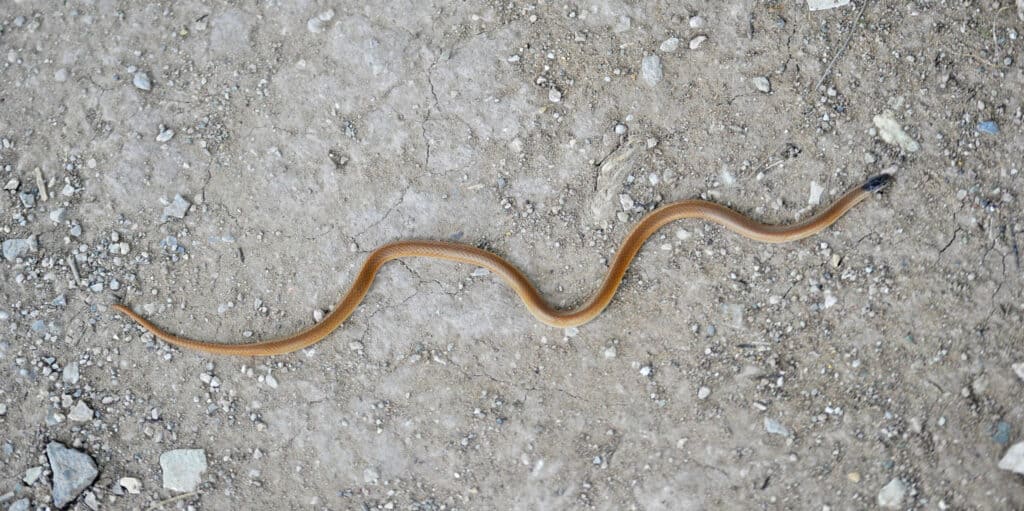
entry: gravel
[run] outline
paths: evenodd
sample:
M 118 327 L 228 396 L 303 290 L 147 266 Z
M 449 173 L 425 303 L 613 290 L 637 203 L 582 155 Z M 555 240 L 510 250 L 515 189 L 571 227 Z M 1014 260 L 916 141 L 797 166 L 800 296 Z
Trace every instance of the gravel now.
M 207 459 L 204 451 L 200 449 L 179 449 L 165 452 L 160 455 L 160 464 L 163 475 L 163 488 L 179 492 L 190 492 L 195 490 L 201 482 L 201 474 L 207 470 Z
M 80 451 L 68 448 L 58 442 L 51 442 L 47 445 L 46 452 L 52 472 L 52 496 L 55 507 L 62 508 L 77 498 L 98 476 L 97 466 L 90 456 Z

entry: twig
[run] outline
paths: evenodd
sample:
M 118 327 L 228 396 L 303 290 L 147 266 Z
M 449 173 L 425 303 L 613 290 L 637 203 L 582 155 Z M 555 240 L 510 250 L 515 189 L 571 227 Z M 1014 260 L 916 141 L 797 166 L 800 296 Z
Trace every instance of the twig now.
M 161 507 L 167 504 L 171 503 L 198 495 L 202 492 L 198 491 L 192 491 L 194 492 L 187 493 L 166 499 L 155 503 L 149 507 L 148 507 L 146 511 L 152 511 Z
M 841 55 L 845 52 L 851 41 L 859 22 L 863 16 L 871 0 L 864 0 L 864 3 L 859 13 L 855 19 L 846 40 L 829 63 L 818 81 L 811 91 L 816 90 L 820 87 L 831 72 L 833 66 Z

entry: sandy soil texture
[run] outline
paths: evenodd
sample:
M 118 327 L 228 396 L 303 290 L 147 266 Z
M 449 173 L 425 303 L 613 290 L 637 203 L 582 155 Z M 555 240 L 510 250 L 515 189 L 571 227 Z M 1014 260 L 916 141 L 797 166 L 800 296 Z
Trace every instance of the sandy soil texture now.
M 332 509 L 1024 509 L 1024 478 L 998 464 L 1024 436 L 1024 213 L 1024 56 L 1024 5 L 1007 0 L 981 2 L 864 0 L 812 12 L 805 1 L 397 1 L 1 1 L 0 8 L 0 509 Z M 388 264 L 357 313 L 326 341 L 298 353 L 270 358 L 212 357 L 169 347 L 109 309 L 124 302 L 176 333 L 218 342 L 255 342 L 308 327 L 334 305 L 367 253 L 384 242 L 410 238 L 452 240 L 487 248 L 517 264 L 558 306 L 577 306 L 595 290 L 623 236 L 648 210 L 678 199 L 704 197 L 771 224 L 799 221 L 880 171 L 896 174 L 897 183 L 812 239 L 782 245 L 759 244 L 700 221 L 671 224 L 649 240 L 605 314 L 578 329 L 558 330 L 536 322 L 495 275 L 468 266 L 420 259 Z

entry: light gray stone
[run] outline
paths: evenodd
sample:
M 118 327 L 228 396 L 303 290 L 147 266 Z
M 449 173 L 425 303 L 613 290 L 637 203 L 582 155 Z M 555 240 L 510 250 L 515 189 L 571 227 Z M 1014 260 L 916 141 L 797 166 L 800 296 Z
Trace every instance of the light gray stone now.
M 160 463 L 163 475 L 163 488 L 179 492 L 190 492 L 195 490 L 201 482 L 201 474 L 207 470 L 207 459 L 204 451 L 200 449 L 179 449 L 162 453 L 160 457 Z
M 898 478 L 894 478 L 879 491 L 877 498 L 877 502 L 880 507 L 890 509 L 897 509 L 901 507 L 907 490 L 905 483 Z
M 61 508 L 73 501 L 87 488 L 91 485 L 98 475 L 97 465 L 89 455 L 74 449 L 70 449 L 58 442 L 50 442 L 47 446 L 46 451 L 52 472 L 53 484 L 52 496 L 55 507 Z
M 642 78 L 649 86 L 656 86 L 663 78 L 663 72 L 660 58 L 656 55 L 647 55 L 642 60 L 641 72 Z

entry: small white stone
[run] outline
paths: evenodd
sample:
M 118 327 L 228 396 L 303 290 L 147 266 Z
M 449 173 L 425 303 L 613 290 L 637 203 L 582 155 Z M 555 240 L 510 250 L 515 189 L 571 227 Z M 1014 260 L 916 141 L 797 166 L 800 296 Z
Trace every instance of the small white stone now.
M 172 129 L 162 129 L 156 138 L 156 141 L 163 143 L 170 141 L 174 136 L 176 132 Z
M 789 437 L 791 433 L 788 429 L 778 421 L 769 417 L 765 417 L 763 422 L 766 432 L 770 434 L 774 434 L 786 437 Z
M 278 382 L 274 376 L 273 375 L 273 374 L 268 372 L 268 373 L 265 378 L 265 383 L 270 387 L 274 389 L 278 388 Z
M 123 477 L 119 479 L 118 484 L 126 490 L 130 494 L 139 494 L 141 491 L 142 484 L 140 480 L 132 477 Z
M 163 475 L 163 488 L 178 492 L 190 492 L 195 490 L 201 482 L 201 474 L 207 470 L 207 461 L 204 450 L 198 449 L 179 449 L 165 452 L 160 455 L 160 464 Z
M 808 200 L 809 205 L 816 205 L 820 204 L 821 197 L 825 189 L 815 181 L 810 182 L 810 192 Z
M 678 38 L 674 37 L 670 37 L 661 43 L 659 48 L 661 52 L 670 53 L 675 52 L 678 48 L 680 42 Z
M 619 201 L 621 206 L 624 211 L 631 211 L 635 205 L 634 201 L 629 194 L 619 194 Z
M 22 480 L 26 485 L 31 486 L 38 480 L 41 475 L 43 470 L 43 466 L 35 466 L 37 467 L 32 467 L 26 470 L 24 476 Z
M 151 84 L 150 79 L 147 73 L 143 71 L 139 71 L 134 74 L 133 79 L 133 83 L 135 87 L 141 90 L 146 91 L 151 90 Z
M 70 420 L 77 422 L 85 422 L 91 420 L 93 417 L 93 411 L 87 404 L 80 400 L 71 410 L 68 416 Z
M 1015 374 L 1022 380 L 1024 380 L 1024 362 L 1014 363 L 1011 367 Z
M 997 465 L 999 469 L 1010 471 L 1024 475 L 1024 442 L 1018 442 L 1009 448 Z
M 808 8 L 811 11 L 830 9 L 837 7 L 844 6 L 850 3 L 850 0 L 807 0 Z
M 907 152 L 917 152 L 920 148 L 919 143 L 911 138 L 904 130 L 891 111 L 887 111 L 873 117 L 873 123 L 878 130 L 879 136 L 887 143 L 893 145 L 897 145 Z
M 689 18 L 688 23 L 691 28 L 701 28 L 705 26 L 705 22 L 704 18 L 698 15 L 696 15 Z
M 827 309 L 837 304 L 838 298 L 830 293 L 826 293 L 823 304 L 823 307 Z
M 562 95 L 559 90 L 555 88 L 551 88 L 549 91 L 548 96 L 549 101 L 556 103 L 560 102 Z
M 640 368 L 640 372 L 641 376 L 648 377 L 652 374 L 652 369 L 649 365 L 645 365 Z
M 663 73 L 660 58 L 656 55 L 648 55 L 642 58 L 641 71 L 642 79 L 650 86 L 656 86 L 663 78 Z
M 604 357 L 607 359 L 613 359 L 617 357 L 617 349 L 613 346 L 608 346 L 603 352 Z
M 880 507 L 892 509 L 897 509 L 901 508 L 907 489 L 904 482 L 898 478 L 894 478 L 879 491 L 877 498 L 877 502 Z
M 704 35 L 699 35 L 690 39 L 688 46 L 691 50 L 695 50 L 699 48 L 708 38 Z
M 703 400 L 710 396 L 711 392 L 712 391 L 708 388 L 709 387 L 703 386 L 699 388 L 698 393 L 697 395 L 700 400 Z
M 310 33 L 322 33 L 326 28 L 328 22 L 332 20 L 335 15 L 335 11 L 332 9 L 327 9 L 310 18 L 307 22 L 307 28 Z
M 763 93 L 769 93 L 771 90 L 771 85 L 769 80 L 767 77 L 759 76 L 751 79 L 751 81 L 754 85 L 757 90 Z

